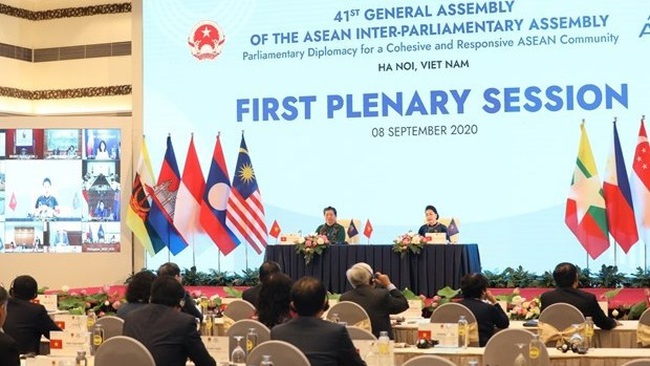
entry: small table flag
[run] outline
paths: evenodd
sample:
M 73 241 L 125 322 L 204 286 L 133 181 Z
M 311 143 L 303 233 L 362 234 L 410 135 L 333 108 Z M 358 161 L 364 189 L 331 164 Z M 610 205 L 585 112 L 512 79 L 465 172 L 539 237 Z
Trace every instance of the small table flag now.
M 351 219 L 348 228 L 347 233 L 349 238 L 351 238 L 357 235 L 358 235 L 359 232 L 354 223 L 354 219 Z
M 373 230 L 373 228 L 371 223 L 368 218 L 364 228 L 364 234 L 368 239 L 371 237 Z
M 281 229 L 276 219 L 274 221 L 271 228 L 269 232 L 269 235 L 277 239 L 281 232 Z

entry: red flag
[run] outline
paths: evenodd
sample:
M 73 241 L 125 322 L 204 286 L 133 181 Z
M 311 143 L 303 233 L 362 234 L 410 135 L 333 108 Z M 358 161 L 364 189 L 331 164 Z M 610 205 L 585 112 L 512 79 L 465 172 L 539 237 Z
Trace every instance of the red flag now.
M 276 219 L 274 221 L 271 228 L 269 235 L 277 239 L 280 233 L 281 233 L 281 229 Z
M 364 236 L 367 236 L 365 237 L 370 238 L 372 234 L 373 230 L 372 224 L 370 222 L 368 218 L 364 228 Z
M 15 192 L 12 192 L 11 198 L 10 200 L 9 207 L 13 210 L 11 211 L 15 211 L 15 209 L 17 206 L 17 200 L 15 194 Z
M 609 231 L 614 239 L 621 247 L 626 254 L 638 240 L 638 236 L 632 200 L 632 197 L 624 160 L 617 130 L 615 122 L 614 125 L 614 141 L 612 149 L 608 158 L 607 163 L 605 178 L 603 186 L 603 193 L 605 200 L 608 225 Z
M 241 243 L 226 225 L 226 213 L 227 203 L 231 189 L 226 165 L 219 136 L 217 138 L 207 179 L 206 185 L 201 202 L 200 218 L 200 222 L 206 232 L 224 255 L 228 254 Z
M 632 196 L 637 220 L 637 225 L 641 239 L 646 243 L 648 242 L 648 229 L 650 229 L 650 146 L 644 124 L 642 119 L 639 131 L 638 142 L 634 156 L 633 167 L 633 171 L 630 179 Z
M 63 344 L 62 340 L 56 339 L 51 339 L 50 342 L 50 348 L 53 349 L 62 349 L 63 345 Z
M 186 242 L 194 244 L 199 241 L 204 232 L 199 222 L 200 204 L 205 188 L 205 183 L 192 136 L 189 145 L 181 181 L 177 194 L 173 222 L 178 231 Z

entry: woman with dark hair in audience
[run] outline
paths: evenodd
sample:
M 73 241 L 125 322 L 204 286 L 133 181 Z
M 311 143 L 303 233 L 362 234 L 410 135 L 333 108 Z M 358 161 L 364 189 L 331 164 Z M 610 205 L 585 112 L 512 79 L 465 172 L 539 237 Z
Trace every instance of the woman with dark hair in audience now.
M 0 332 L 0 365 L 7 366 L 20 366 L 20 355 L 18 343 L 11 337 L 1 331 Z M 7 315 L 8 298 L 9 298 L 7 291 L 0 285 L 0 329 L 2 329 L 4 323 Z
M 285 322 L 291 318 L 290 311 L 290 295 L 291 287 L 293 282 L 291 278 L 282 273 L 275 273 L 267 277 L 262 284 L 259 296 L 257 311 L 258 320 L 270 329 L 277 325 Z
M 117 316 L 124 319 L 128 313 L 148 303 L 149 303 L 151 288 L 152 284 L 157 277 L 154 273 L 145 270 L 134 274 L 127 288 L 125 296 L 126 297 L 127 303 L 122 304 L 117 311 Z

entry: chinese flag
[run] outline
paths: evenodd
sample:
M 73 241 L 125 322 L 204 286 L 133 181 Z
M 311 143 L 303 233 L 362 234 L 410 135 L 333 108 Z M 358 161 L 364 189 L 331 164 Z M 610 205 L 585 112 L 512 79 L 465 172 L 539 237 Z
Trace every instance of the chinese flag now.
M 55 339 L 51 339 L 50 342 L 50 348 L 53 349 L 62 349 L 62 340 Z
M 269 235 L 277 239 L 280 233 L 281 233 L 281 229 L 276 219 L 274 221 L 270 230 Z
M 12 192 L 11 198 L 10 200 L 9 207 L 14 211 L 17 205 L 17 200 L 15 194 L 15 192 Z
M 370 222 L 368 218 L 364 228 L 364 235 L 368 238 L 370 238 L 372 234 L 373 230 L 372 224 Z

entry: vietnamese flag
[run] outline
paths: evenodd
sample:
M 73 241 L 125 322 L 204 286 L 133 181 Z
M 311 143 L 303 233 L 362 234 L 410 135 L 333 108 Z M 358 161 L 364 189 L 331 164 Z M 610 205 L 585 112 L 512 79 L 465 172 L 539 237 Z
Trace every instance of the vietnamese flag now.
M 281 229 L 276 219 L 274 221 L 270 230 L 269 235 L 277 239 L 280 233 L 281 233 Z
M 368 239 L 371 237 L 373 230 L 372 224 L 370 222 L 368 218 L 364 228 L 364 237 L 365 235 Z
M 63 348 L 63 344 L 62 340 L 56 339 L 51 339 L 50 342 L 50 349 L 61 349 Z
M 65 330 L 65 322 L 63 321 L 55 321 L 55 323 L 61 330 Z

